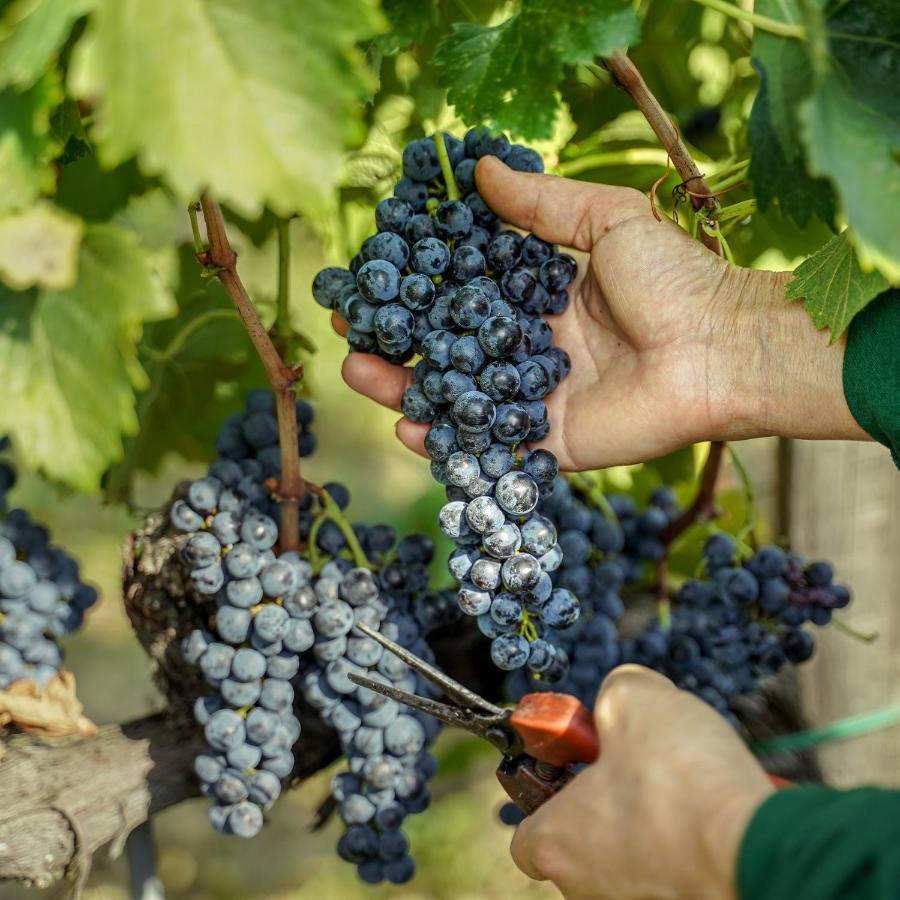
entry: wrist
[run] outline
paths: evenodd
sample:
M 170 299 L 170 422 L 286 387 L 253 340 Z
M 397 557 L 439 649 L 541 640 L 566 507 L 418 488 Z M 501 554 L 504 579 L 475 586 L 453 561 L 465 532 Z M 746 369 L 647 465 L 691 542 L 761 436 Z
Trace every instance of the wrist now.
M 792 276 L 790 272 L 770 272 L 736 268 L 730 274 L 737 319 L 733 330 L 734 354 L 726 363 L 733 371 L 732 404 L 724 438 L 731 439 L 775 435 L 785 437 L 811 439 L 869 439 L 850 412 L 844 393 L 842 374 L 846 337 L 830 344 L 828 331 L 817 329 L 802 302 L 786 300 L 785 289 Z
M 767 777 L 760 772 L 762 777 L 743 789 L 728 791 L 727 798 L 717 805 L 715 814 L 707 818 L 702 828 L 702 846 L 706 861 L 706 870 L 709 875 L 703 900 L 737 900 L 737 876 L 739 859 L 745 835 L 755 814 L 767 799 L 775 792 Z

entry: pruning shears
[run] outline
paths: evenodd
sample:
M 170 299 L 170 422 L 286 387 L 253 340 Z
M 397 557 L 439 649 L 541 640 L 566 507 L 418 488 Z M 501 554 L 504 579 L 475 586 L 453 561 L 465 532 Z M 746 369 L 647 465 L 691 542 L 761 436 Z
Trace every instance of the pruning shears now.
M 513 708 L 500 707 L 473 692 L 432 665 L 363 623 L 357 623 L 355 627 L 393 653 L 423 677 L 439 688 L 451 703 L 447 703 L 414 694 L 354 673 L 347 675 L 354 683 L 436 718 L 446 724 L 462 728 L 486 740 L 499 750 L 503 758 L 497 769 L 497 777 L 511 799 L 526 814 L 532 813 L 573 778 L 577 765 L 594 762 L 599 754 L 599 739 L 592 715 L 577 698 L 567 694 L 548 692 L 527 694 Z

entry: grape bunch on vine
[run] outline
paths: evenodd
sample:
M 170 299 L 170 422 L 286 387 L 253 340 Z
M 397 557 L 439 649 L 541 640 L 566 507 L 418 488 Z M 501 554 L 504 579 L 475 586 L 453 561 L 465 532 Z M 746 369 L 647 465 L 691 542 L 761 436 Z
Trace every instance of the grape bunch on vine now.
M 402 697 L 438 698 L 433 683 L 380 642 L 384 638 L 505 710 L 533 695 L 566 695 L 591 708 L 616 667 L 638 663 L 703 701 L 776 775 L 815 781 L 822 774 L 807 747 L 829 736 L 807 732 L 795 671 L 831 640 L 872 639 L 849 625 L 843 554 L 837 572 L 792 513 L 808 492 L 791 437 L 825 437 L 804 422 L 774 444 L 738 438 L 783 432 L 775 425 L 702 436 L 693 423 L 715 421 L 714 404 L 738 407 L 743 383 L 692 393 L 683 383 L 696 360 L 671 351 L 664 372 L 677 439 L 643 406 L 640 368 L 615 381 L 585 346 L 603 331 L 609 357 L 624 357 L 645 318 L 658 322 L 671 298 L 705 329 L 695 273 L 713 273 L 717 293 L 741 278 L 780 285 L 782 308 L 801 318 L 822 371 L 856 338 L 858 367 L 878 359 L 888 330 L 856 331 L 899 301 L 900 184 L 897 157 L 900 21 L 889 4 L 698 0 L 653 5 L 601 0 L 551 8 L 534 0 L 469 5 L 360 0 L 329 4 L 222 4 L 213 0 L 16 0 L 0 6 L 0 371 L 6 385 L 0 423 L 0 880 L 87 885 L 95 852 L 124 844 L 133 883 L 145 892 L 172 871 L 177 829 L 158 822 L 160 873 L 149 821 L 162 810 L 202 796 L 204 828 L 191 828 L 190 854 L 253 861 L 280 833 L 305 848 L 302 874 L 279 862 L 242 896 L 287 881 L 356 897 L 357 883 L 402 885 L 417 877 L 427 895 L 509 896 L 507 881 L 486 887 L 450 861 L 493 849 L 436 836 L 443 810 L 464 796 L 460 822 L 487 842 L 527 813 L 481 777 L 478 746 Z M 753 321 L 747 367 L 782 352 L 808 419 L 834 399 L 789 338 L 749 288 L 719 331 L 738 334 Z M 873 378 L 844 376 L 843 418 L 891 446 L 891 424 L 878 411 L 900 382 L 894 366 Z M 596 250 L 622 221 L 640 217 L 625 269 L 663 268 L 658 293 L 621 310 L 612 303 L 623 274 Z M 619 212 L 597 225 L 576 198 L 613 184 L 631 188 Z M 615 398 L 621 419 L 581 400 L 572 383 Z M 662 229 L 682 242 L 661 264 L 645 236 Z M 582 449 L 603 444 L 623 417 L 632 428 L 608 458 Z M 424 460 L 399 447 L 384 412 L 344 384 L 401 413 L 396 434 Z M 198 895 L 222 892 L 215 876 L 192 871 Z M 835 507 L 816 513 L 850 534 L 855 524 Z M 504 203 L 489 186 L 499 171 L 516 187 Z M 840 489 L 850 492 L 861 467 L 845 460 Z

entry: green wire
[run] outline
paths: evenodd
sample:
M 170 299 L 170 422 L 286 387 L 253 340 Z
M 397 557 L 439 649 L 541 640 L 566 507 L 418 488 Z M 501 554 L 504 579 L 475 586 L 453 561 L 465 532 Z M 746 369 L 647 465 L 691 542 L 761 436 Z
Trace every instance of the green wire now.
M 869 712 L 847 717 L 817 728 L 811 728 L 764 741 L 750 742 L 750 750 L 756 754 L 768 754 L 786 751 L 805 749 L 834 741 L 849 739 L 900 724 L 900 705 L 892 705 Z

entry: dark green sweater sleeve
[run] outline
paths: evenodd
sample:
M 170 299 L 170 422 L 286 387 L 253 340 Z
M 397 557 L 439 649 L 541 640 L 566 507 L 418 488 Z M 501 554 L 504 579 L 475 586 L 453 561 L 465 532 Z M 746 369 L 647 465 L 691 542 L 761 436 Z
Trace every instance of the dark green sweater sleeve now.
M 739 858 L 738 884 L 740 900 L 897 900 L 900 896 L 900 791 L 872 788 L 843 791 L 819 786 L 787 788 L 773 794 L 754 815 L 743 841 Z
M 890 448 L 895 463 L 900 467 L 900 290 L 892 289 L 879 296 L 852 320 L 849 330 L 843 370 L 843 381 L 845 396 L 852 414 L 861 427 L 876 440 Z

